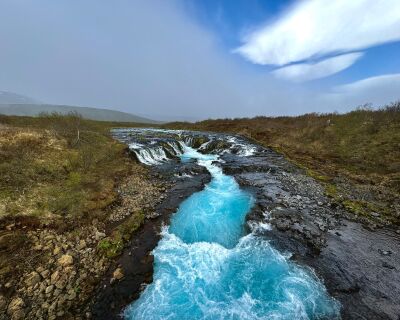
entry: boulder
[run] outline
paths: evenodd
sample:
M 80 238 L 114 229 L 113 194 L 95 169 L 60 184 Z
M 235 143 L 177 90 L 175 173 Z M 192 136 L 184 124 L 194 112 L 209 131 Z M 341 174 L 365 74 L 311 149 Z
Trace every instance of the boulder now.
M 52 285 L 48 286 L 45 290 L 46 295 L 47 294 L 51 293 L 54 289 L 54 285 Z
M 80 240 L 78 245 L 77 248 L 78 250 L 82 250 L 86 248 L 87 244 L 86 246 L 86 241 L 84 240 Z
M 60 274 L 58 270 L 54 272 L 51 276 L 51 284 L 52 284 L 56 283 L 59 279 L 60 278 Z
M 13 319 L 22 319 L 24 315 L 23 309 L 25 305 L 25 304 L 22 298 L 18 297 L 16 297 L 12 299 L 7 309 L 7 314 Z
M 96 228 L 95 233 L 95 240 L 99 241 L 100 240 L 106 237 L 106 234 L 102 232 L 99 232 Z
M 113 273 L 113 278 L 117 280 L 119 280 L 123 278 L 124 276 L 123 269 L 121 268 L 117 268 Z
M 61 248 L 57 246 L 56 246 L 53 251 L 53 255 L 57 255 L 61 252 Z
M 35 271 L 34 271 L 30 273 L 25 280 L 25 283 L 28 287 L 33 286 L 40 282 L 41 280 L 41 276 Z
M 65 267 L 73 264 L 73 257 L 69 255 L 65 254 L 67 255 L 62 255 L 58 260 L 58 264 L 62 266 L 63 267 Z

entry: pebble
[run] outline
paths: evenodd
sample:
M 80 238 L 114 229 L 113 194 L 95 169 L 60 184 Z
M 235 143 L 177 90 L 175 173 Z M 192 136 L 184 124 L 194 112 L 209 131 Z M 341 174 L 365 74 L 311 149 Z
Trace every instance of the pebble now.
M 41 276 L 44 278 L 47 278 L 50 274 L 50 270 L 43 270 L 45 271 L 41 272 Z
M 382 255 L 387 256 L 392 254 L 392 251 L 390 250 L 384 250 L 378 249 L 378 252 Z
M 395 269 L 395 267 L 391 265 L 384 261 L 382 264 L 383 267 L 390 269 Z
M 113 273 L 113 278 L 117 280 L 119 280 L 123 278 L 124 276 L 123 269 L 121 268 L 117 268 Z

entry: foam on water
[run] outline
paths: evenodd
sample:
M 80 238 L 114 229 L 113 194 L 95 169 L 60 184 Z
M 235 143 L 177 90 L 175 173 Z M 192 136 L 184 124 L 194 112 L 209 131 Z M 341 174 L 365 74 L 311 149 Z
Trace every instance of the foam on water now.
M 149 147 L 142 144 L 135 142 L 131 142 L 128 147 L 135 153 L 139 161 L 147 165 L 156 165 L 161 164 L 169 160 L 170 160 L 166 152 L 166 149 L 173 156 L 178 156 L 183 154 L 183 150 L 182 146 L 179 142 L 175 141 L 167 141 L 165 146 L 157 146 L 157 141 L 150 141 Z
M 157 165 L 169 160 L 167 155 L 162 147 L 136 149 L 137 145 L 136 144 L 133 148 L 130 144 L 130 147 L 135 153 L 140 162 L 141 162 L 148 165 Z
M 327 294 L 323 285 L 313 273 L 292 263 L 283 255 L 272 247 L 269 242 L 254 234 L 245 235 L 243 228 L 246 214 L 251 208 L 254 201 L 251 195 L 241 189 L 233 178 L 223 174 L 221 169 L 212 162 L 217 160 L 216 156 L 199 154 L 195 149 L 185 147 L 181 160 L 195 159 L 212 173 L 212 180 L 203 191 L 194 194 L 182 203 L 177 212 L 173 217 L 169 228 L 165 227 L 162 232 L 162 238 L 154 251 L 154 279 L 152 284 L 148 285 L 138 300 L 131 304 L 125 311 L 125 319 L 175 319 L 179 320 L 192 319 L 325 319 L 339 319 L 339 304 Z

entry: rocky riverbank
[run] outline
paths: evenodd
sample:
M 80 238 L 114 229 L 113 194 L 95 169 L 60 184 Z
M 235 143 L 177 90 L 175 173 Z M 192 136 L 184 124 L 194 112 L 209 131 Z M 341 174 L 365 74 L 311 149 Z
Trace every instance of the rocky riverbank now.
M 303 170 L 297 167 L 275 152 L 252 143 L 241 137 L 203 132 L 144 130 L 119 130 L 113 134 L 121 141 L 130 145 L 130 154 L 136 159 L 152 166 L 134 165 L 134 172 L 117 183 L 116 189 L 118 196 L 102 213 L 79 222 L 67 217 L 61 218 L 51 217 L 46 221 L 24 216 L 1 220 L 0 226 L 0 251 L 18 262 L 19 269 L 14 272 L 1 269 L 0 276 L 4 275 L 0 288 L 0 319 L 118 319 L 125 306 L 137 299 L 147 283 L 152 282 L 153 262 L 151 252 L 160 238 L 159 231 L 185 198 L 202 189 L 210 179 L 209 173 L 202 167 L 193 162 L 182 163 L 178 158 L 184 143 L 197 148 L 200 152 L 218 154 L 222 160 L 219 164 L 226 174 L 233 175 L 240 185 L 253 193 L 257 203 L 247 218 L 248 229 L 270 239 L 278 250 L 290 253 L 295 262 L 312 268 L 325 284 L 330 294 L 341 302 L 343 319 L 398 319 L 400 308 L 397 302 L 400 295 L 400 254 L 399 249 L 400 231 L 382 224 L 366 221 L 362 223 L 342 205 L 327 196 L 323 187 Z
M 280 155 L 269 149 L 262 148 L 238 137 L 230 138 L 224 135 L 201 133 L 193 133 L 194 140 L 189 143 L 196 143 L 201 152 L 221 154 L 221 165 L 225 173 L 233 175 L 240 184 L 254 194 L 257 201 L 247 220 L 249 229 L 271 240 L 275 247 L 283 251 L 289 252 L 296 263 L 311 267 L 323 281 L 331 295 L 341 302 L 343 319 L 398 319 L 400 311 L 397 301 L 400 294 L 400 254 L 398 247 L 400 236 L 398 230 L 388 227 L 377 228 L 374 224 L 357 222 L 352 214 L 344 207 L 325 195 L 324 189 L 318 182 Z M 116 283 L 112 271 L 103 283 L 105 291 L 100 288 L 96 312 L 97 317 L 103 319 L 106 314 L 104 305 L 111 306 L 116 310 L 134 300 L 140 291 L 140 278 L 145 283 L 151 281 L 151 271 L 152 259 L 149 251 L 154 247 L 159 238 L 154 231 L 142 236 L 145 241 L 135 242 L 116 266 L 128 265 L 126 261 L 130 261 L 130 268 L 135 268 L 135 261 L 146 265 L 145 272 L 130 271 L 129 279 Z M 185 197 L 200 188 L 207 179 L 202 179 L 201 183 L 183 195 L 172 191 L 170 201 L 176 201 L 166 215 L 167 218 Z M 167 165 L 169 159 L 161 159 L 159 166 L 155 166 L 153 170 L 165 170 L 172 173 L 180 166 L 175 163 Z M 191 134 L 189 132 L 181 132 L 178 140 Z M 142 244 L 148 242 L 151 237 L 150 244 L 140 250 Z M 196 178 L 188 177 L 188 181 L 196 182 Z M 124 292 L 124 298 L 114 298 Z M 171 152 L 171 148 L 165 148 L 166 152 Z M 159 223 L 154 225 L 159 231 Z M 171 137 L 177 139 L 173 132 Z M 116 317 L 114 310 L 111 314 Z
M 139 297 L 140 293 L 148 283 L 152 282 L 153 268 L 153 258 L 151 252 L 157 244 L 160 238 L 160 233 L 162 225 L 168 225 L 171 214 L 175 212 L 181 202 L 195 192 L 200 191 L 210 180 L 210 175 L 206 169 L 194 163 L 184 164 L 177 161 L 173 161 L 158 167 L 153 167 L 153 175 L 168 181 L 169 187 L 168 191 L 163 195 L 162 200 L 155 208 L 154 213 L 138 231 L 131 240 L 121 256 L 112 264 L 103 280 L 98 287 L 96 296 L 94 297 L 92 309 L 93 318 L 107 320 L 116 319 L 120 319 L 124 307 Z
M 124 178 L 118 185 L 118 198 L 105 211 L 102 216 L 91 220 L 78 222 L 66 218 L 57 220 L 53 217 L 49 217 L 47 222 L 29 217 L 16 217 L 2 220 L 0 226 L 0 238 L 1 250 L 9 252 L 12 259 L 18 259 L 18 269 L 14 273 L 3 270 L 8 276 L 0 287 L 0 319 L 86 319 L 92 317 L 89 305 L 95 289 L 114 260 L 113 254 L 118 255 L 123 250 L 125 233 L 129 232 L 129 239 L 135 228 L 139 226 L 143 220 L 154 215 L 154 208 L 164 196 L 166 188 L 164 181 L 154 176 L 149 179 L 147 169 L 137 165 L 135 173 Z M 139 212 L 144 217 L 140 218 Z
M 324 189 L 312 178 L 306 175 L 304 171 L 291 164 L 283 157 L 266 148 L 263 152 L 250 157 L 239 157 L 227 154 L 222 156 L 224 172 L 234 175 L 237 181 L 256 195 L 257 203 L 254 209 L 248 216 L 248 224 L 250 228 L 268 238 L 280 250 L 290 252 L 295 262 L 312 267 L 324 282 L 330 294 L 342 303 L 342 319 L 398 319 L 400 315 L 398 300 L 400 296 L 400 256 L 399 246 L 400 232 L 393 228 L 383 227 L 377 229 L 373 226 L 354 221 L 354 216 L 324 194 Z

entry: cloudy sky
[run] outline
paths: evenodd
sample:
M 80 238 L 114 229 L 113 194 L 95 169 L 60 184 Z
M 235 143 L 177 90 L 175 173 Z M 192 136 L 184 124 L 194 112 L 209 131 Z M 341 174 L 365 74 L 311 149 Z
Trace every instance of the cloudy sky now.
M 292 115 L 310 112 L 348 111 L 364 103 L 382 104 L 400 99 L 400 0 L 315 0 L 311 1 L 277 0 L 121 0 L 117 1 L 79 0 L 0 0 L 0 90 L 20 93 L 47 103 L 105 107 L 161 119 L 195 119 L 265 115 Z

